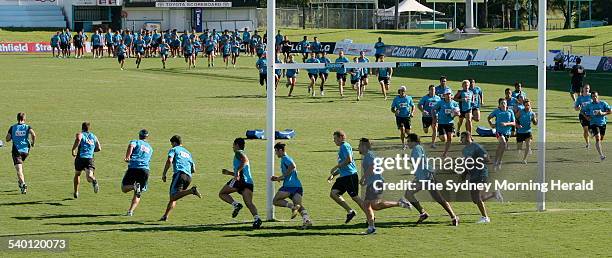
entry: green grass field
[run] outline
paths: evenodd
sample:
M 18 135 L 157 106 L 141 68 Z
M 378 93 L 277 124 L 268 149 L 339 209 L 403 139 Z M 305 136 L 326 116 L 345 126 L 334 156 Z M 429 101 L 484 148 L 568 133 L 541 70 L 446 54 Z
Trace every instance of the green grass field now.
M 448 218 L 435 202 L 423 202 L 424 207 L 433 215 L 427 223 L 414 228 L 418 213 L 401 209 L 389 209 L 377 213 L 378 235 L 363 237 L 365 215 L 361 213 L 348 225 L 343 225 L 345 212 L 328 197 L 330 186 L 325 179 L 336 160 L 336 149 L 331 134 L 335 129 L 344 128 L 354 149 L 360 137 L 369 137 L 378 145 L 400 150 L 393 115 L 389 111 L 390 102 L 383 99 L 376 85 L 368 86 L 364 101 L 356 102 L 352 90 L 341 100 L 335 87 L 328 87 L 325 97 L 307 97 L 305 70 L 300 75 L 294 97 L 286 97 L 287 89 L 279 85 L 277 104 L 277 129 L 294 128 L 298 137 L 288 141 L 288 151 L 295 159 L 305 191 L 304 202 L 314 222 L 312 229 L 300 230 L 301 220 L 289 221 L 289 210 L 277 208 L 278 222 L 265 222 L 262 230 L 250 230 L 251 217 L 245 208 L 235 221 L 230 216 L 232 208 L 217 197 L 217 191 L 230 179 L 220 174 L 221 168 L 231 168 L 233 138 L 243 136 L 246 129 L 265 128 L 265 91 L 258 84 L 254 58 L 241 56 L 237 69 L 223 69 L 217 59 L 217 67 L 209 70 L 201 58 L 197 69 L 188 71 L 182 59 L 172 59 L 165 71 L 157 58 L 145 59 L 139 71 L 130 59 L 126 63 L 127 71 L 120 71 L 115 59 L 52 59 L 50 55 L 0 55 L 0 84 L 5 95 L 0 105 L 0 129 L 4 130 L 14 123 L 16 113 L 24 111 L 39 138 L 24 168 L 29 190 L 27 195 L 19 194 L 10 157 L 10 148 L 0 148 L 0 237 L 44 239 L 66 238 L 70 241 L 69 251 L 64 253 L 35 252 L 36 256 L 253 256 L 264 257 L 299 256 L 405 256 L 409 251 L 412 256 L 610 256 L 608 241 L 612 228 L 609 222 L 612 210 L 607 172 L 612 171 L 612 164 L 599 162 L 594 148 L 584 152 L 580 127 L 567 92 L 568 76 L 565 72 L 548 72 L 548 139 L 562 146 L 553 152 L 548 172 L 551 177 L 578 178 L 598 178 L 599 193 L 581 193 L 579 200 L 548 202 L 548 212 L 535 212 L 535 202 L 487 203 L 492 221 L 488 226 L 473 224 L 479 217 L 477 208 L 470 202 L 452 203 L 463 223 L 457 228 L 450 227 Z M 458 89 L 461 79 L 474 76 L 488 97 L 482 114 L 490 112 L 496 99 L 518 79 L 525 82 L 528 95 L 535 100 L 537 93 L 537 75 L 534 67 L 489 68 L 424 68 L 398 71 L 392 82 L 393 92 L 401 84 L 407 85 L 409 94 L 418 97 L 425 95 L 427 85 L 435 83 L 441 74 L 449 75 L 451 88 Z M 166 207 L 169 184 L 161 181 L 164 158 L 170 146 L 168 138 L 179 133 L 200 168 L 192 180 L 204 194 L 203 199 L 188 197 L 180 201 L 169 222 L 157 222 Z M 154 153 L 151 165 L 150 187 L 133 217 L 123 217 L 132 196 L 120 192 L 121 179 L 126 168 L 123 157 L 129 140 L 135 139 L 140 128 L 149 128 Z M 101 184 L 101 192 L 95 195 L 87 183 L 81 185 L 81 198 L 72 200 L 73 159 L 69 150 L 82 121 L 90 121 L 104 148 L 96 156 L 96 174 Z M 483 47 L 499 45 L 495 40 L 516 36 L 514 32 L 484 36 L 473 42 L 433 43 L 431 37 L 402 32 L 398 34 L 384 33 L 385 41 L 390 44 Z M 265 141 L 247 141 L 247 149 L 255 179 L 255 201 L 261 215 L 265 217 Z M 378 35 L 368 31 L 329 31 L 315 32 L 325 41 L 351 37 L 359 42 L 373 42 Z M 586 79 L 610 102 L 612 74 L 590 73 Z M 0 31 L 1 41 L 46 40 L 47 34 L 35 33 L 36 38 L 23 38 L 20 33 Z M 579 31 L 603 41 L 611 27 Z M 3 256 L 24 256 L 23 252 L 0 249 Z M 535 39 L 524 40 L 525 50 L 533 50 Z M 492 142 L 495 138 L 477 138 L 477 142 Z M 290 30 L 288 35 L 302 35 L 304 31 Z M 420 119 L 415 119 L 414 128 L 421 128 Z M 427 198 L 427 193 L 419 193 L 418 197 Z M 511 161 L 515 155 L 508 153 L 507 158 Z

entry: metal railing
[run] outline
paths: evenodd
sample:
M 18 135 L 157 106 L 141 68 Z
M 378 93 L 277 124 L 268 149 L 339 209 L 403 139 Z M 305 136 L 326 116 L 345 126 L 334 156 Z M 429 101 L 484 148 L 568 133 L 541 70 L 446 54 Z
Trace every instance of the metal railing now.
M 571 54 L 594 55 L 600 55 L 605 56 L 609 53 L 612 53 L 612 41 L 610 41 L 599 45 L 563 45 L 562 51 L 565 53 Z

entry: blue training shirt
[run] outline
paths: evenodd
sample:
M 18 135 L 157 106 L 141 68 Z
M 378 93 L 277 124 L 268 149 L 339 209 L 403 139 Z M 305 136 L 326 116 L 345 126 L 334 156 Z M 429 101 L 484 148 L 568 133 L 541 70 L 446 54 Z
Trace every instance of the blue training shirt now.
M 353 152 L 352 148 L 350 144 L 346 142 L 344 142 L 340 145 L 338 155 L 338 159 L 337 159 L 339 164 L 352 157 L 352 152 Z M 347 165 L 339 168 L 338 170 L 340 174 L 340 177 L 349 176 L 357 173 L 357 171 L 356 166 L 354 160 L 353 160 Z
M 488 116 L 493 117 L 495 117 L 496 122 L 495 125 L 497 133 L 499 133 L 505 135 L 509 135 L 511 134 L 512 126 L 503 126 L 502 123 L 511 122 L 515 121 L 515 116 L 513 111 L 509 110 L 503 111 L 498 108 L 497 108 Z
M 595 115 L 595 112 L 598 111 L 605 112 L 610 111 L 610 106 L 604 101 L 600 101 L 597 103 L 593 102 L 586 106 L 584 113 L 589 116 L 590 116 L 591 120 L 590 121 L 590 125 L 592 125 L 603 126 L 607 124 L 607 119 L 605 115 Z
M 134 147 L 132 153 L 130 157 L 130 161 L 128 164 L 128 168 L 132 168 L 143 169 L 149 170 L 150 160 L 152 156 L 153 152 L 153 148 L 149 144 L 149 143 L 143 140 L 132 140 L 129 144 Z
M 32 128 L 28 125 L 26 124 L 16 124 L 12 126 L 11 126 L 9 130 L 9 132 L 11 135 L 11 139 L 13 143 L 13 145 L 17 150 L 18 152 L 23 153 L 28 153 L 30 148 L 29 135 L 29 130 Z
M 79 144 L 78 149 L 78 156 L 76 157 L 83 158 L 93 158 L 94 154 L 95 146 L 97 142 L 97 138 L 92 132 L 88 132 L 83 131 L 81 134 L 82 138 Z
M 430 95 L 424 95 L 420 100 L 418 104 L 418 105 L 423 107 L 423 117 L 432 117 L 433 115 L 435 105 L 442 100 L 438 95 L 433 95 L 433 97 L 428 96 Z
M 404 117 L 409 117 L 412 110 L 414 106 L 413 100 L 411 96 L 407 96 L 401 97 L 399 95 L 394 98 L 394 99 L 391 105 L 391 107 L 395 109 L 400 111 L 399 114 L 396 114 L 397 117 L 401 117 L 406 118 Z
M 335 61 L 335 63 L 348 63 L 349 61 L 349 59 L 345 57 L 338 57 Z M 337 74 L 346 74 L 347 70 L 344 66 L 343 67 L 337 70 Z
M 242 176 L 241 180 L 243 180 L 248 184 L 253 184 L 253 181 L 250 169 L 250 162 L 248 162 L 243 166 L 242 171 Z M 234 156 L 233 161 L 234 176 L 237 176 L 237 172 L 242 162 L 240 158 L 242 156 L 246 156 L 243 150 L 238 150 L 240 151 L 235 152 Z
M 518 123 L 521 127 L 517 129 L 518 134 L 519 133 L 530 133 L 532 130 L 531 126 L 532 124 L 532 119 L 535 115 L 536 114 L 532 111 L 526 112 L 528 111 L 522 110 L 519 115 L 518 119 Z
M 452 100 L 451 99 L 449 103 L 443 100 L 437 103 L 433 110 L 436 114 L 437 116 L 437 120 L 438 124 L 453 124 L 454 122 L 454 118 L 453 111 L 455 110 L 459 110 L 459 106 L 458 103 Z
M 283 187 L 302 187 L 302 185 L 298 177 L 297 170 L 298 169 L 294 169 L 293 171 L 288 171 L 288 168 L 293 164 L 295 168 L 295 164 L 293 160 L 290 156 L 286 155 L 281 158 L 281 170 L 283 174 L 285 177 L 283 181 Z
M 177 146 L 170 149 L 168 153 L 168 157 L 173 158 L 172 162 L 174 174 L 180 173 L 184 173 L 191 177 L 192 175 L 192 167 L 194 163 L 191 154 L 188 150 L 181 146 Z

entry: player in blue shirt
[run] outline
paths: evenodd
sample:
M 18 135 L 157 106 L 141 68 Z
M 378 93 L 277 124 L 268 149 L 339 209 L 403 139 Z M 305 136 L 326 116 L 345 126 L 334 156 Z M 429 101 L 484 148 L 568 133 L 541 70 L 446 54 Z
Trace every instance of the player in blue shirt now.
M 351 68 L 347 70 L 350 75 L 350 82 L 353 89 L 353 90 L 357 90 L 357 100 L 358 102 L 361 98 L 363 94 L 363 88 L 361 84 L 361 81 L 362 69 L 358 68 Z M 358 58 L 354 56 L 353 61 L 354 63 L 358 63 Z
M 590 123 L 587 116 L 581 111 L 588 105 L 592 102 L 592 99 L 590 91 L 590 84 L 585 84 L 581 89 L 581 93 L 576 99 L 574 105 L 574 109 L 579 112 L 578 118 L 583 129 L 583 136 L 585 140 L 587 150 L 590 146 L 589 135 L 589 127 Z
M 470 90 L 471 90 L 474 97 L 474 101 L 472 107 L 472 120 L 476 122 L 480 122 L 481 115 L 480 108 L 485 105 L 484 104 L 484 94 L 481 88 L 477 86 L 475 80 L 473 79 L 469 79 L 470 83 Z
M 504 92 L 505 92 L 505 96 L 504 99 L 505 99 L 507 103 L 508 109 L 509 110 L 513 111 L 517 105 L 518 103 L 516 98 L 514 97 L 512 97 L 512 93 L 510 88 L 506 88 Z
M 73 195 L 76 200 L 79 196 L 79 190 L 80 178 L 82 171 L 86 172 L 87 181 L 92 184 L 94 193 L 99 193 L 99 185 L 95 177 L 94 153 L 101 151 L 101 145 L 98 139 L 90 130 L 90 122 L 82 122 L 82 131 L 76 134 L 74 143 L 72 149 L 72 156 L 75 158 L 74 163 L 75 173 L 73 181 L 74 183 L 74 190 Z
M 314 86 L 318 78 L 318 73 L 319 69 L 315 68 L 316 69 L 307 69 L 309 80 L 310 78 L 310 83 L 308 87 L 308 93 L 312 95 L 313 97 L 317 94 L 315 94 Z M 320 63 L 319 59 L 317 58 L 316 57 L 314 52 L 311 52 L 309 57 L 306 61 L 305 63 Z
M 173 33 L 171 41 L 169 43 L 171 47 L 171 53 L 173 58 L 175 58 L 180 55 L 180 53 L 179 49 L 181 45 L 180 38 L 179 40 L 178 35 L 174 34 Z
M 446 157 L 451 144 L 453 135 L 455 130 L 454 125 L 454 117 L 460 115 L 460 109 L 458 103 L 451 99 L 452 91 L 453 90 L 448 89 L 444 92 L 442 101 L 437 102 L 433 109 L 434 121 L 437 125 L 437 132 L 441 142 L 445 142 L 445 149 L 441 157 Z M 435 142 L 432 142 L 432 147 L 436 148 L 435 147 Z M 433 136 L 432 139 L 436 139 Z
M 152 36 L 151 34 L 151 55 L 153 56 L 157 55 L 159 47 L 159 44 L 161 44 L 161 40 L 163 39 L 161 34 L 155 29 L 153 32 Z
M 282 40 L 283 42 L 284 37 L 281 33 L 280 29 L 279 31 L 278 29 L 277 35 L 275 37 L 275 42 L 274 42 L 276 49 L 280 49 L 281 45 Z
M 59 46 L 60 36 L 59 37 L 60 33 L 58 30 L 51 38 L 50 40 L 50 44 L 52 49 L 52 57 L 57 57 L 58 59 L 60 55 L 60 51 L 61 51 Z M 57 56 L 55 53 L 56 49 L 57 51 Z
M 369 68 L 362 68 L 361 79 L 361 84 L 365 90 L 365 87 L 369 84 L 368 77 L 368 76 L 370 72 Z M 364 51 L 360 51 L 360 55 L 358 58 L 358 62 L 361 63 L 369 63 L 369 59 L 365 56 L 365 52 Z
M 126 56 L 127 50 L 128 49 L 126 45 L 125 44 L 124 45 L 122 40 L 120 40 L 120 44 L 116 47 L 116 54 L 118 61 L 120 65 L 121 70 L 124 70 L 124 64 Z
M 319 71 L 319 77 L 321 78 L 320 93 L 321 96 L 324 96 L 324 87 L 329 75 L 329 69 L 325 67 L 326 68 L 321 68 Z M 327 56 L 325 51 L 321 51 L 323 52 L 317 53 L 317 59 L 318 57 L 320 63 L 327 64 L 331 63 L 331 61 Z
M 9 129 L 5 139 L 7 143 L 13 141 L 11 153 L 18 180 L 19 187 L 22 194 L 27 194 L 27 185 L 25 182 L 23 171 L 23 164 L 29 154 L 31 148 L 33 148 L 36 140 L 36 135 L 32 127 L 26 124 L 26 113 L 17 113 L 17 124 L 12 125 Z
M 93 36 L 92 34 L 91 42 L 92 48 L 93 58 L 101 58 L 103 54 L 102 36 L 100 34 L 98 30 L 95 30 Z
M 515 89 L 511 94 L 512 97 L 517 98 L 518 98 L 519 95 L 522 95 L 526 100 L 527 96 L 527 93 L 523 90 L 523 86 L 522 82 L 515 82 L 514 86 L 515 88 Z
M 337 68 L 336 71 L 336 78 L 338 82 L 340 96 L 343 97 L 344 95 L 344 90 L 343 90 L 346 83 L 347 77 L 346 72 L 347 74 L 347 70 L 344 66 L 341 68 Z M 335 60 L 335 63 L 348 63 L 349 59 L 344 55 L 344 51 L 341 50 L 339 53 L 339 57 Z
M 302 185 L 298 177 L 298 174 L 295 162 L 286 152 L 286 144 L 279 142 L 275 144 L 274 148 L 276 156 L 280 159 L 281 176 L 273 176 L 269 179 L 272 181 L 283 182 L 282 186 L 274 196 L 273 202 L 274 206 L 290 208 L 292 212 L 291 219 L 293 219 L 300 213 L 303 219 L 303 224 L 302 228 L 304 229 L 312 225 L 312 222 L 305 208 L 302 203 L 303 190 Z M 285 201 L 288 197 L 292 202 Z
M 471 134 L 472 130 L 472 112 L 474 100 L 474 96 L 472 92 L 469 88 L 470 84 L 470 80 L 462 80 L 462 89 L 457 92 L 454 97 L 454 100 L 458 102 L 460 107 L 460 114 L 457 129 L 457 136 L 459 136 L 459 132 L 461 131 L 461 127 L 465 119 L 465 130 Z
M 139 131 L 139 139 L 130 141 L 127 148 L 124 160 L 128 165 L 127 171 L 126 171 L 122 180 L 122 192 L 127 193 L 134 190 L 134 194 L 129 208 L 126 215 L 129 216 L 133 216 L 134 211 L 140 202 L 141 194 L 148 190 L 148 180 L 150 173 L 150 161 L 153 153 L 153 149 L 147 140 L 149 135 L 148 130 L 144 129 Z
M 265 52 L 256 62 L 256 68 L 258 69 L 259 75 L 259 82 L 260 86 L 262 86 L 266 85 L 267 79 L 267 60 Z
M 366 138 L 361 138 L 359 144 L 358 150 L 362 157 L 362 176 L 360 180 L 360 186 L 365 187 L 364 208 L 366 214 L 368 227 L 366 234 L 373 234 L 376 232 L 374 211 L 377 211 L 389 208 L 398 207 L 409 209 L 411 208 L 410 203 L 402 200 L 398 201 L 388 201 L 383 199 L 383 187 L 384 179 L 381 171 L 375 171 L 374 164 L 377 157 L 375 153 L 372 149 L 370 140 Z
M 429 90 L 428 94 L 424 96 L 420 99 L 417 107 L 421 111 L 422 115 L 422 121 L 423 129 L 426 134 L 429 133 L 428 130 L 430 126 L 432 129 L 432 145 L 435 141 L 436 135 L 437 124 L 434 123 L 433 118 L 434 107 L 435 107 L 437 103 L 441 101 L 441 98 L 436 95 L 434 91 L 435 86 L 431 84 L 428 88 Z
M 194 54 L 195 56 L 193 41 L 195 40 L 189 38 L 184 42 L 183 43 L 183 52 L 185 60 L 185 61 L 188 65 L 188 69 L 195 68 Z
M 285 74 L 287 79 L 287 83 L 289 86 L 290 87 L 288 96 L 291 97 L 295 86 L 296 85 L 297 75 L 299 72 L 299 70 L 297 69 L 287 69 Z M 287 62 L 288 63 L 295 63 L 293 54 L 290 54 L 288 59 Z
M 66 54 L 68 44 L 69 42 L 68 36 L 62 30 L 59 35 L 60 48 L 62 53 L 61 57 L 64 58 L 67 56 L 67 52 Z
M 225 202 L 233 206 L 232 218 L 236 217 L 243 206 L 243 205 L 233 199 L 230 194 L 237 192 L 238 194 L 242 195 L 245 204 L 251 213 L 254 219 L 253 226 L 254 230 L 260 228 L 262 221 L 258 215 L 257 209 L 253 202 L 254 183 L 251 173 L 251 168 L 249 160 L 244 151 L 245 147 L 245 140 L 242 138 L 236 138 L 233 143 L 233 149 L 234 153 L 233 162 L 233 170 L 222 169 L 222 174 L 232 176 L 233 178 L 225 184 L 219 193 L 219 197 Z
M 206 53 L 208 65 L 208 67 L 214 67 L 214 63 L 215 51 L 217 42 L 215 41 L 214 36 L 211 36 L 205 44 L 204 46 L 206 49 Z
M 513 111 L 509 110 L 506 99 L 500 98 L 498 101 L 499 107 L 492 112 L 488 117 L 488 122 L 491 127 L 496 129 L 496 136 L 499 142 L 494 163 L 494 170 L 500 170 L 501 166 L 503 155 L 508 145 L 508 141 L 511 134 L 512 129 L 515 125 L 515 115 Z M 495 117 L 495 125 L 490 121 Z
M 375 50 L 375 54 L 376 62 L 382 61 L 382 58 L 384 55 L 385 44 L 383 42 L 381 37 L 379 37 L 377 42 L 376 42 L 374 46 Z
M 232 51 L 232 46 L 229 40 L 229 39 L 225 41 L 222 46 L 222 50 L 223 60 L 226 65 L 226 70 L 229 66 L 230 58 Z
M 314 54 L 319 53 L 324 50 L 322 50 L 322 45 L 318 38 L 319 37 L 314 37 L 313 40 L 313 42 L 311 42 L 310 49 Z
M 395 97 L 391 105 L 391 112 L 395 114 L 395 117 L 397 128 L 400 132 L 400 137 L 402 145 L 404 151 L 407 147 L 405 140 L 406 135 L 411 133 L 411 119 L 414 114 L 414 105 L 412 97 L 406 95 L 406 86 L 401 86 L 398 90 L 398 96 Z
M 347 212 L 345 224 L 350 222 L 356 215 L 356 213 L 345 201 L 342 197 L 343 193 L 348 193 L 352 200 L 363 210 L 363 202 L 359 195 L 359 180 L 357 170 L 353 156 L 353 151 L 351 145 L 346 142 L 346 134 L 342 131 L 335 131 L 333 134 L 334 143 L 339 146 L 339 150 L 337 160 L 337 165 L 332 168 L 327 179 L 330 184 L 336 176 L 339 175 L 332 187 L 330 193 L 330 197 L 339 205 L 344 208 Z
M 135 39 L 134 33 L 132 31 L 128 30 L 127 30 L 125 34 L 126 34 L 123 38 L 123 42 L 126 46 L 126 57 L 129 58 L 133 56 L 132 51 L 133 47 L 133 43 Z
M 387 92 L 389 92 L 390 81 L 392 76 L 393 70 L 390 66 L 386 68 L 379 68 L 378 71 L 378 81 L 379 83 L 385 100 L 387 100 Z M 376 59 L 381 60 L 378 62 L 384 62 L 384 55 L 382 55 Z
M 303 36 L 303 40 L 298 43 L 299 47 L 300 45 L 302 56 L 302 61 L 305 62 L 311 52 L 311 44 L 307 36 Z
M 142 35 L 138 35 L 138 37 L 134 42 L 134 47 L 136 56 L 136 60 L 137 68 L 138 69 L 141 63 L 143 56 L 145 52 L 145 43 Z
M 488 169 L 486 165 L 489 161 L 489 157 L 487 152 L 482 145 L 474 142 L 472 135 L 468 132 L 462 132 L 460 135 L 461 143 L 465 146 L 462 151 L 462 156 L 467 159 L 471 159 L 476 161 L 475 166 L 473 166 L 471 170 L 467 170 L 462 176 L 466 177 L 469 176 L 469 183 L 478 184 L 482 184 L 486 183 L 489 176 Z M 500 201 L 502 200 L 501 193 L 498 189 L 495 193 L 488 193 L 475 189 L 470 191 L 471 199 L 474 204 L 476 204 L 482 217 L 476 222 L 477 224 L 490 223 L 490 218 L 488 217 L 487 210 L 483 202 L 494 197 Z M 478 160 L 482 164 L 480 166 Z
M 167 221 L 170 213 L 176 206 L 177 201 L 182 198 L 189 195 L 194 195 L 201 199 L 202 196 L 195 185 L 189 189 L 188 188 L 191 183 L 193 174 L 196 174 L 196 167 L 191 153 L 187 149 L 183 147 L 181 137 L 178 135 L 173 135 L 170 140 L 172 147 L 169 151 L 167 157 L 161 181 L 166 182 L 166 174 L 171 166 L 173 169 L 172 181 L 170 187 L 170 198 L 165 212 L 159 221 Z
M 150 31 L 146 31 L 143 37 L 143 39 L 145 43 L 145 57 L 147 58 L 151 56 L 151 52 L 152 42 L 153 44 L 151 33 Z
M 419 218 L 416 223 L 416 226 L 420 224 L 430 216 L 421 205 L 419 201 L 415 198 L 415 194 L 421 190 L 422 190 L 422 181 L 435 182 L 434 172 L 430 166 L 425 150 L 421 144 L 420 137 L 413 133 L 407 135 L 407 141 L 408 147 L 412 150 L 410 156 L 413 161 L 416 160 L 422 162 L 421 165 L 416 167 L 414 173 L 415 177 L 412 183 L 415 188 L 406 190 L 403 197 L 400 202 L 404 203 L 409 202 L 419 213 Z M 450 204 L 445 199 L 439 191 L 431 189 L 427 189 L 430 195 L 437 203 L 443 207 L 451 219 L 451 225 L 458 226 L 459 222 L 459 217 L 454 212 Z
M 231 52 L 231 61 L 234 69 L 236 67 L 237 59 L 240 55 L 240 43 L 235 37 L 231 42 L 230 40 Z
M 440 84 L 439 85 L 435 87 L 435 94 L 441 98 L 443 98 L 444 93 L 448 90 L 450 90 L 452 93 L 452 89 L 448 86 L 447 85 L 447 77 L 445 76 L 441 76 L 439 80 Z
M 71 33 L 69 28 L 66 28 L 65 33 L 64 33 L 66 36 L 68 42 L 67 43 L 66 49 L 67 57 L 70 57 L 71 53 L 72 41 L 72 33 Z
M 115 32 L 112 37 L 113 47 L 113 51 L 116 52 L 116 47 L 120 44 L 120 40 L 122 40 L 122 38 L 120 34 L 119 35 L 119 31 L 115 31 Z
M 604 139 L 605 134 L 606 130 L 607 119 L 607 115 L 611 114 L 611 110 L 610 105 L 606 102 L 599 99 L 599 91 L 591 91 L 592 102 L 585 107 L 582 111 L 588 118 L 590 123 L 589 127 L 592 135 L 595 139 L 596 143 L 596 148 L 599 154 L 602 161 L 606 158 L 601 147 L 601 143 Z
M 527 165 L 527 156 L 531 150 L 531 142 L 533 138 L 531 125 L 537 125 L 538 122 L 536 114 L 532 111 L 531 104 L 529 100 L 524 101 L 524 109 L 518 112 L 516 116 L 517 130 L 516 138 L 517 142 L 517 149 L 520 155 L 522 150 L 523 142 L 525 142 L 525 149 L 523 157 L 523 163 Z
M 166 64 L 169 53 L 169 45 L 167 44 L 165 39 L 162 39 L 160 44 L 159 45 L 159 52 L 161 60 L 163 65 L 163 69 L 166 69 Z
M 275 69 L 274 74 L 275 72 L 275 91 L 276 91 L 280 82 L 281 78 L 283 75 L 283 70 L 281 69 Z M 275 56 L 275 63 L 277 64 L 281 64 L 282 62 L 279 57 L 277 52 L 277 54 Z

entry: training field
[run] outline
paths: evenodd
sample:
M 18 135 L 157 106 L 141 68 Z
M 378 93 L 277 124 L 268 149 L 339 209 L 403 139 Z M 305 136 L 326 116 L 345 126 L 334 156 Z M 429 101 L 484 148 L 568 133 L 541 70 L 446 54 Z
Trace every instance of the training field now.
M 306 71 L 301 71 L 294 97 L 287 97 L 284 79 L 278 89 L 277 108 L 277 129 L 296 129 L 297 137 L 288 141 L 288 153 L 295 159 L 304 190 L 304 200 L 315 225 L 307 230 L 298 229 L 302 219 L 289 220 L 289 209 L 276 208 L 278 222 L 265 222 L 260 230 L 251 230 L 251 216 L 245 207 L 235 221 L 231 217 L 232 207 L 218 199 L 217 192 L 231 178 L 220 173 L 222 168 L 232 169 L 232 139 L 243 136 L 247 129 L 265 128 L 265 88 L 259 86 L 255 58 L 241 55 L 237 69 L 225 69 L 219 57 L 214 68 L 207 68 L 204 58 L 198 57 L 198 69 L 188 71 L 182 58 L 171 59 L 164 71 L 158 58 L 144 59 L 140 70 L 136 70 L 133 58 L 126 61 L 126 71 L 120 71 L 115 59 L 55 59 L 47 55 L 0 55 L 0 86 L 4 95 L 0 105 L 0 129 L 5 130 L 14 123 L 17 112 L 25 112 L 39 139 L 25 164 L 25 177 L 30 189 L 26 196 L 19 193 L 8 147 L 0 148 L 0 237 L 15 237 L 70 240 L 67 253 L 36 252 L 35 255 L 62 256 L 244 256 L 278 257 L 283 256 L 452 256 L 609 256 L 612 208 L 609 195 L 586 202 L 547 202 L 548 212 L 535 212 L 535 202 L 487 203 L 492 223 L 480 226 L 474 223 L 480 216 L 475 205 L 465 202 L 452 204 L 462 222 L 458 228 L 449 226 L 449 219 L 436 203 L 424 202 L 424 206 L 432 216 L 425 224 L 413 227 L 419 213 L 402 209 L 389 209 L 377 213 L 378 235 L 363 236 L 365 217 L 362 211 L 349 225 L 344 225 L 345 211 L 329 198 L 330 185 L 325 179 L 336 162 L 337 147 L 333 143 L 332 132 L 340 128 L 346 131 L 354 149 L 360 137 L 368 137 L 378 144 L 401 149 L 393 115 L 389 110 L 391 100 L 385 101 L 372 79 L 362 101 L 356 102 L 349 84 L 345 98 L 339 98 L 336 83 L 330 80 L 324 97 L 308 97 Z M 518 80 L 525 82 L 526 90 L 537 108 L 537 72 L 535 67 L 419 68 L 397 71 L 391 82 L 392 94 L 401 85 L 408 86 L 408 94 L 417 97 L 425 96 L 428 84 L 436 84 L 439 75 L 448 75 L 451 88 L 458 90 L 462 79 L 474 77 L 485 92 L 486 103 L 482 116 L 488 115 L 505 89 Z M 548 140 L 566 146 L 560 151 L 568 160 L 585 151 L 580 127 L 568 93 L 569 75 L 565 72 L 548 72 Z M 192 152 L 199 169 L 192 181 L 204 195 L 202 200 L 189 196 L 181 200 L 167 222 L 157 222 L 166 207 L 169 183 L 162 183 L 161 176 L 170 138 L 174 134 L 182 135 L 185 147 Z M 129 140 L 136 139 L 140 128 L 148 128 L 154 152 L 149 187 L 133 217 L 124 216 L 133 194 L 121 194 L 120 184 L 127 165 L 122 161 Z M 103 149 L 95 155 L 96 175 L 101 185 L 101 192 L 95 195 L 83 175 L 80 199 L 72 199 L 73 159 L 69 152 L 82 121 L 90 121 Z M 458 43 L 435 43 L 440 33 L 431 31 L 374 33 L 363 31 L 352 37 L 355 42 L 372 44 L 379 35 L 389 44 L 459 47 Z M 265 140 L 248 140 L 246 146 L 255 180 L 255 201 L 261 216 L 265 219 Z M 490 48 L 507 43 L 495 40 L 513 37 L 521 50 L 535 51 L 535 32 L 511 32 L 475 38 L 466 48 Z M 612 171 L 611 160 L 601 163 L 593 146 L 587 155 L 593 162 L 588 166 L 565 163 L 550 166 L 548 174 L 559 168 L 586 178 L 589 173 L 601 174 Z M 588 73 L 586 81 L 601 92 L 603 100 L 612 102 L 612 74 Z M 305 33 L 329 42 L 351 37 L 350 33 L 333 30 L 302 31 L 286 30 L 292 41 Z M 551 32 L 551 37 L 585 34 L 594 42 L 604 41 L 612 32 L 612 26 L 597 29 Z M 49 33 L 37 32 L 28 39 L 21 33 L 0 31 L 0 40 L 47 40 Z M 412 130 L 422 135 L 420 115 L 417 110 Z M 22 252 L 0 250 L 2 256 L 24 256 Z M 495 138 L 476 138 L 477 142 L 493 142 Z M 609 143 L 604 143 L 604 149 L 612 154 Z M 551 42 L 551 50 L 563 44 Z M 609 180 L 598 185 L 609 186 Z M 529 160 L 535 163 L 535 153 Z M 510 160 L 517 155 L 508 153 Z M 486 125 L 484 118 L 478 125 Z

